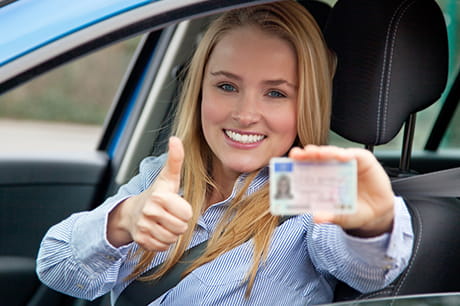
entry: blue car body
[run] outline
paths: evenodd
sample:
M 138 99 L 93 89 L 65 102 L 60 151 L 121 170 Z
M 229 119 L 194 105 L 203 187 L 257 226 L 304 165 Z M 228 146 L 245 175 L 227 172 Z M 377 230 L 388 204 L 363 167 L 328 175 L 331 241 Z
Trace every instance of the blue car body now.
M 155 1 L 156 0 L 100 0 L 96 1 L 90 0 L 71 1 L 49 0 L 18 0 L 7 5 L 0 10 L 0 66 L 9 62 L 38 48 L 81 29 L 127 11 Z M 52 13 L 59 12 L 59 14 Z

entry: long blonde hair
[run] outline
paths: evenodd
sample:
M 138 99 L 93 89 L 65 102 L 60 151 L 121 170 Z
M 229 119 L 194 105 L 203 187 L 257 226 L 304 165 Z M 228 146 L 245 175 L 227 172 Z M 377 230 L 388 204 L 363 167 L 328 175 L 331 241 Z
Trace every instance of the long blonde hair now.
M 188 230 L 171 249 L 167 259 L 156 273 L 142 279 L 151 280 L 160 277 L 176 264 L 190 243 L 198 218 L 205 209 L 207 192 L 216 188 L 213 179 L 210 175 L 213 155 L 202 133 L 200 112 L 201 100 L 201 87 L 207 62 L 214 48 L 226 33 L 237 28 L 250 25 L 255 26 L 290 43 L 293 47 L 297 56 L 299 85 L 298 90 L 297 128 L 298 136 L 295 145 L 318 144 L 326 144 L 328 135 L 332 86 L 332 78 L 335 65 L 335 60 L 325 43 L 320 30 L 313 18 L 303 7 L 294 1 L 288 0 L 229 11 L 220 16 L 211 24 L 201 41 L 189 65 L 181 96 L 179 109 L 173 133 L 182 140 L 185 150 L 182 178 L 184 197 L 192 206 L 193 214 Z M 247 298 L 249 296 L 259 265 L 266 259 L 271 237 L 278 223 L 278 217 L 272 216 L 269 212 L 268 184 L 250 195 L 245 195 L 250 183 L 258 173 L 249 173 L 244 184 L 224 215 L 211 239 L 203 255 L 190 265 L 186 274 L 250 239 L 254 242 L 253 264 L 248 274 Z M 148 267 L 156 253 L 144 251 L 132 276 L 138 276 Z

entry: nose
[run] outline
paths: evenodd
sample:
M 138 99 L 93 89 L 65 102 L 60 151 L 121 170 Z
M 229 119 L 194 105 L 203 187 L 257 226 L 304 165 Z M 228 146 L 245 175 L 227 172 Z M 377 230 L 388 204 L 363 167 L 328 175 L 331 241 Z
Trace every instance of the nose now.
M 249 126 L 259 121 L 261 117 L 261 114 L 258 106 L 257 99 L 256 95 L 245 94 L 238 101 L 235 105 L 232 115 L 233 120 L 237 121 L 240 125 L 245 126 Z

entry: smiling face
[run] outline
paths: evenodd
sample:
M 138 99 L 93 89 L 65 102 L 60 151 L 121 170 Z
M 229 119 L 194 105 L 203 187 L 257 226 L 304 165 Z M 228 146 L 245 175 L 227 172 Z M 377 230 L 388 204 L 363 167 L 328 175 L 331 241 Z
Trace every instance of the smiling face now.
M 268 164 L 271 157 L 280 156 L 286 153 L 292 145 L 297 135 L 296 123 L 297 111 L 297 65 L 295 52 L 288 42 L 252 26 L 245 26 L 230 31 L 216 44 L 207 64 L 202 86 L 202 100 L 201 107 L 202 129 L 207 142 L 214 155 L 213 166 L 213 178 L 221 176 L 233 179 L 242 173 L 256 170 Z

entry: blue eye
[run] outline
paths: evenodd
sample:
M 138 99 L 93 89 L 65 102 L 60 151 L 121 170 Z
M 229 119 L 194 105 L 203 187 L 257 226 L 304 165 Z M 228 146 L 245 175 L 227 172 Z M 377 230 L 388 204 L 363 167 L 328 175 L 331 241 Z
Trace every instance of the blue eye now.
M 235 92 L 236 90 L 236 89 L 233 85 L 225 83 L 223 84 L 219 84 L 218 87 L 219 88 L 223 90 L 223 91 L 230 92 Z
M 268 93 L 267 95 L 271 97 L 278 98 L 282 98 L 286 97 L 286 95 L 279 91 L 273 90 L 269 92 Z

